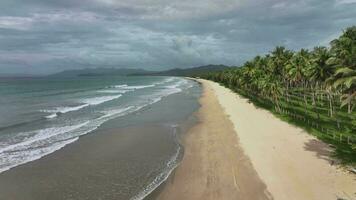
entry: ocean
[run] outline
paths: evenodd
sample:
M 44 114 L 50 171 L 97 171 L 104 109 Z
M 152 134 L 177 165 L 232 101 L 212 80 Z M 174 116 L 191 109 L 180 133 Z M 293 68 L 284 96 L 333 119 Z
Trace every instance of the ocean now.
M 40 173 L 30 182 L 22 187 L 26 188 L 30 184 L 32 188 L 18 191 L 23 196 L 32 196 L 42 200 L 41 195 L 35 196 L 36 190 L 48 199 L 61 199 L 75 196 L 82 199 L 86 195 L 91 194 L 88 199 L 99 199 L 104 196 L 108 199 L 142 199 L 149 194 L 165 180 L 169 174 L 178 164 L 183 152 L 183 148 L 179 141 L 180 136 L 189 126 L 189 119 L 199 106 L 198 100 L 201 90 L 196 82 L 184 78 L 172 77 L 152 77 L 97 76 L 91 77 L 59 78 L 54 77 L 36 78 L 14 78 L 0 79 L 0 185 L 4 188 L 13 186 L 18 188 L 23 180 L 14 181 L 13 174 L 20 170 L 25 179 L 24 171 L 29 174 Z M 110 190 L 116 193 L 106 192 L 102 195 L 94 190 L 89 191 L 83 190 L 83 185 L 90 186 L 91 182 L 80 181 L 77 186 L 81 188 L 74 194 L 60 191 L 56 194 L 41 188 L 41 181 L 47 180 L 47 185 L 51 184 L 51 179 L 56 179 L 56 189 L 63 179 L 63 185 L 68 185 L 65 175 L 70 167 L 64 164 L 65 158 L 46 162 L 67 148 L 68 155 L 78 155 L 78 163 L 83 163 L 83 158 L 93 159 L 93 166 L 101 168 L 91 168 L 90 164 L 83 165 L 82 172 L 87 165 L 90 170 L 111 171 L 102 187 L 118 185 Z M 89 143 L 97 149 L 104 148 L 105 144 L 101 143 L 99 138 L 105 135 L 115 137 L 117 142 L 111 139 L 110 149 L 95 152 L 84 144 Z M 58 174 L 62 169 L 64 174 L 59 174 L 60 178 L 52 177 L 53 172 L 47 173 L 49 166 L 40 161 L 49 163 L 57 162 Z M 76 150 L 75 143 L 84 145 L 80 150 Z M 115 152 L 106 159 L 104 152 Z M 103 166 L 98 165 L 98 159 L 103 158 Z M 13 195 L 0 191 L 6 197 Z M 71 179 L 76 180 L 75 175 L 71 174 Z M 34 170 L 37 165 L 39 170 Z

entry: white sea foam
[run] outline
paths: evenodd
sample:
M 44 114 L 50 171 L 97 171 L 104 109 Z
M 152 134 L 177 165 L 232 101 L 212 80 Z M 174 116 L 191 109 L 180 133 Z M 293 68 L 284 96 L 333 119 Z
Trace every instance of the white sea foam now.
M 97 92 L 102 93 L 117 94 L 117 93 L 122 94 L 126 93 L 130 91 L 131 91 L 133 90 L 118 89 L 108 89 L 104 90 L 100 90 Z
M 58 113 L 62 113 L 62 114 L 73 111 L 76 111 L 88 106 L 90 105 L 88 104 L 83 104 L 81 105 L 76 106 L 68 107 L 70 106 L 66 107 L 58 107 L 52 110 L 42 110 L 42 112 L 54 113 L 54 114 Z M 52 118 L 58 115 L 50 115 L 46 117 L 48 118 Z
M 94 130 L 106 121 L 117 117 L 126 115 L 137 111 L 147 106 L 157 102 L 163 98 L 182 91 L 182 88 L 185 88 L 185 81 L 175 81 L 177 78 L 170 78 L 166 80 L 165 85 L 159 85 L 150 95 L 137 97 L 141 100 L 137 101 L 131 105 L 127 105 L 127 107 L 101 111 L 104 115 L 100 117 L 74 125 L 67 125 L 60 127 L 47 128 L 40 130 L 29 132 L 18 133 L 19 137 L 12 137 L 7 141 L 0 141 L 0 173 L 14 167 L 40 158 L 53 152 L 78 139 L 79 136 L 86 134 Z M 121 93 L 117 95 L 114 95 L 89 98 L 80 100 L 82 104 L 78 106 L 68 107 L 59 107 L 55 109 L 43 111 L 44 112 L 52 112 L 53 118 L 56 113 L 64 113 L 78 110 L 90 105 L 98 105 L 121 97 Z M 174 167 L 172 167 L 174 158 L 174 155 L 171 162 L 167 162 L 168 170 L 161 175 L 149 186 L 145 190 L 141 195 L 146 194 L 153 190 L 159 182 L 164 181 Z M 120 88 L 120 90 L 129 87 L 133 89 L 133 87 L 140 88 L 153 87 L 153 83 L 152 85 L 138 86 L 131 86 L 123 85 L 114 88 L 116 89 Z
M 162 81 L 155 83 L 155 85 L 160 85 L 168 83 L 173 81 L 179 78 L 173 77 L 169 77 L 167 78 L 166 78 Z
M 171 85 L 166 86 L 166 88 L 173 89 L 179 88 L 179 86 L 180 86 L 187 83 L 188 81 L 184 79 L 180 79 L 182 80 L 179 80 L 173 84 Z
M 122 96 L 120 93 L 119 95 L 105 96 L 99 97 L 95 97 L 84 99 L 83 98 L 82 102 L 87 104 L 90 105 L 98 105 L 108 101 L 111 101 L 118 98 Z
M 153 87 L 157 84 L 141 85 L 132 85 L 130 86 L 126 84 L 122 84 L 124 85 L 117 85 L 106 87 L 109 88 L 117 88 L 127 90 L 133 90 L 146 88 Z
M 118 109 L 111 110 L 107 111 L 104 111 L 104 115 L 99 118 L 99 119 L 103 119 L 108 118 L 114 116 L 116 117 L 124 115 L 131 111 L 131 112 L 136 111 L 132 109 L 134 109 L 134 106 L 129 106 L 129 107 Z
M 0 153 L 0 173 L 8 170 L 19 165 L 35 160 L 39 159 L 44 156 L 54 152 L 75 141 L 79 138 L 77 137 L 63 141 L 57 142 L 49 146 L 37 149 L 30 149 L 26 151 L 8 153 L 7 155 L 4 155 L 4 153 Z
M 142 200 L 147 196 L 150 194 L 159 186 L 165 181 L 166 181 L 169 176 L 172 172 L 178 165 L 179 164 L 178 159 L 181 149 L 180 145 L 177 141 L 177 149 L 173 156 L 168 160 L 166 164 L 166 168 L 157 176 L 156 176 L 154 180 L 149 184 L 141 191 L 136 195 L 129 200 Z M 176 131 L 177 131 L 176 127 L 174 127 L 174 135 L 176 138 Z
M 122 88 L 127 89 L 140 89 L 154 87 L 155 85 L 156 84 L 152 84 L 148 85 L 143 85 L 129 86 L 122 87 Z
M 81 100 L 83 104 L 77 106 L 67 107 L 58 107 L 54 109 L 50 110 L 41 110 L 42 112 L 53 113 L 45 117 L 48 119 L 51 119 L 56 117 L 59 115 L 57 114 L 62 114 L 70 112 L 79 110 L 86 107 L 90 105 L 98 105 L 103 103 L 109 101 L 116 99 L 122 96 L 122 94 L 118 94 L 118 95 L 105 96 L 99 97 L 94 97 Z
M 106 88 L 120 88 L 128 86 L 127 84 L 120 84 L 122 85 L 117 85 L 109 86 Z
M 94 130 L 102 124 L 108 120 L 112 119 L 116 117 L 125 115 L 132 112 L 136 111 L 133 106 L 128 106 L 130 107 L 125 108 L 107 111 L 103 116 L 96 119 L 75 125 L 69 126 L 48 128 L 30 132 L 18 133 L 27 137 L 21 137 L 21 141 L 10 140 L 11 144 L 0 144 L 0 173 L 4 171 L 8 170 L 14 167 L 31 161 L 39 159 L 44 156 L 49 154 L 77 140 L 79 136 L 86 134 Z
M 72 131 L 88 124 L 88 121 L 77 125 L 60 127 L 55 127 L 43 129 L 35 131 L 28 132 L 22 134 L 29 135 L 33 135 L 23 140 L 25 141 L 18 142 L 14 144 L 11 144 L 5 147 L 1 148 L 0 149 L 0 153 L 11 151 L 18 151 L 30 148 L 31 147 L 32 149 L 34 143 L 41 143 L 41 141 L 48 139 L 54 136 Z
M 181 150 L 180 144 L 179 144 L 177 140 L 177 150 L 173 156 L 171 158 L 166 164 L 166 168 L 159 175 L 155 177 L 155 179 L 136 195 L 129 200 L 142 200 L 151 193 L 160 185 L 165 181 L 166 181 L 169 176 L 172 172 L 178 165 L 178 157 Z M 189 84 L 187 84 L 189 81 L 183 79 L 171 85 L 165 86 L 166 89 L 161 92 L 159 96 L 154 99 L 153 100 L 151 104 L 161 100 L 164 97 L 168 96 L 172 94 L 178 93 L 182 91 L 181 86 L 186 84 L 186 88 L 189 88 L 193 86 Z M 178 126 L 172 126 L 173 129 L 174 127 L 174 135 L 176 135 L 177 127 Z M 172 79 L 168 81 L 174 81 L 174 78 L 172 78 Z
M 172 77 L 168 77 L 170 78 L 166 78 L 162 81 L 147 85 L 126 85 L 128 84 L 115 85 L 107 87 L 108 88 L 114 88 L 125 89 L 122 91 L 126 91 L 128 90 L 130 91 L 140 89 L 148 88 L 153 87 L 157 85 L 161 85 L 166 83 L 171 82 L 177 79 L 178 78 Z M 102 92 L 112 93 L 116 93 L 116 90 L 103 90 Z
M 50 119 L 57 117 L 57 113 L 52 113 L 54 114 L 51 114 L 47 116 L 45 116 L 45 118 Z
M 22 137 L 22 141 L 17 141 L 6 146 L 2 143 L 0 151 L 0 173 L 14 167 L 31 161 L 36 160 L 57 150 L 58 150 L 66 145 L 75 141 L 78 139 L 78 136 L 85 134 L 97 128 L 96 124 L 89 126 L 89 121 L 75 125 L 59 127 L 48 128 L 30 132 L 20 133 L 20 134 L 28 136 L 23 138 Z M 10 142 L 14 142 L 11 139 Z

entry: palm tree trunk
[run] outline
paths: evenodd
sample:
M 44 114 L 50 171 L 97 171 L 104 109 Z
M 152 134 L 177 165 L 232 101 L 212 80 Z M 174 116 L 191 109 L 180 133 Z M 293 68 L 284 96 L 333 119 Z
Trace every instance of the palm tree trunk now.
M 351 102 L 353 100 L 348 101 L 348 114 L 351 114 Z M 351 94 L 353 93 L 349 92 L 349 96 L 353 95 Z
M 329 113 L 331 118 L 333 115 L 333 110 L 332 101 L 332 97 L 330 93 L 328 92 L 329 107 Z

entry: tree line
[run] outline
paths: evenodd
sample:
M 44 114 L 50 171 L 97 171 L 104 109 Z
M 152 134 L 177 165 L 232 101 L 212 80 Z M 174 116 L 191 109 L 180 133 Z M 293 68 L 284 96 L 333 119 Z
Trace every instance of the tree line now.
M 282 46 L 278 46 L 272 51 L 266 55 L 262 56 L 257 56 L 251 60 L 246 62 L 241 67 L 234 67 L 220 72 L 204 73 L 201 77 L 221 83 L 239 93 L 264 103 L 271 104 L 274 112 L 283 114 L 286 110 L 296 113 L 305 117 L 309 117 L 321 126 L 332 123 L 336 132 L 345 132 L 350 135 L 356 135 L 356 118 L 355 114 L 356 100 L 356 25 L 345 29 L 340 37 L 331 41 L 329 47 L 317 46 L 311 50 L 305 49 L 298 51 L 289 50 Z

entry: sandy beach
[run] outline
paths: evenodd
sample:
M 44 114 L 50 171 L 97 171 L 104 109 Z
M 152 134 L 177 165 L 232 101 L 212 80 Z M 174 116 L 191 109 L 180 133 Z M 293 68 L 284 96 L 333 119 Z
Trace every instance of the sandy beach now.
M 346 172 L 340 167 L 331 165 L 329 156 L 331 151 L 329 147 L 301 129 L 280 120 L 267 111 L 256 107 L 245 99 L 214 82 L 199 79 L 203 86 L 203 95 L 199 102 L 203 105 L 197 114 L 200 123 L 189 131 L 184 141 L 185 149 L 185 155 L 180 165 L 171 177 L 158 197 L 159 200 L 184 199 L 278 199 L 312 200 L 356 199 L 356 176 Z
M 266 190 L 266 186 L 261 180 L 252 166 L 251 162 L 240 147 L 238 138 L 234 131 L 233 125 L 224 113 L 222 108 L 219 103 L 212 88 L 209 84 L 203 83 L 203 95 L 200 100 L 201 107 L 197 114 L 197 116 L 200 122 L 188 132 L 183 141 L 185 149 L 183 160 L 179 166 L 168 180 L 158 197 L 159 200 L 204 199 L 209 199 L 213 200 L 220 199 L 255 199 L 257 200 L 270 199 L 270 195 Z

